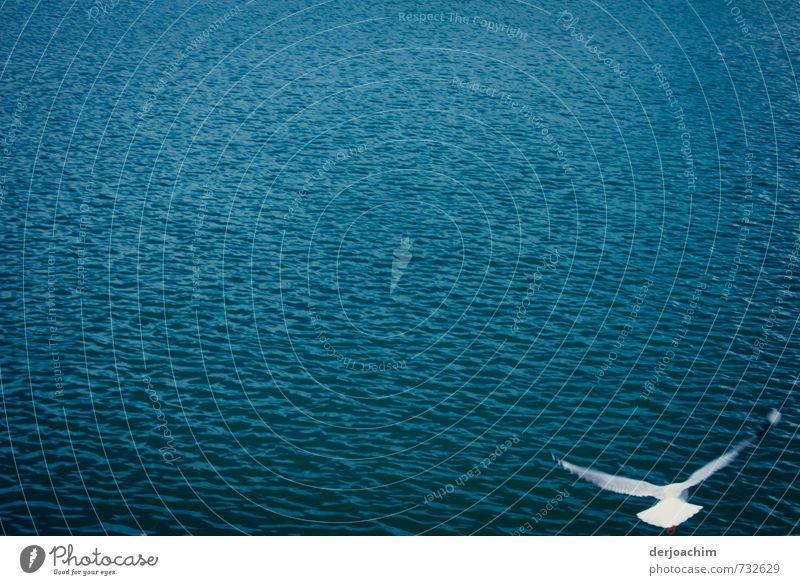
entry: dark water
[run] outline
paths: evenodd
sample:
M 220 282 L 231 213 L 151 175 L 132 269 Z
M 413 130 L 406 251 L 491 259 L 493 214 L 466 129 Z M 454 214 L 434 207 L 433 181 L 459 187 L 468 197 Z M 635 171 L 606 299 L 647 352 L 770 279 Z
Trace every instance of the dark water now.
M 0 525 L 4 533 L 139 534 L 515 534 L 658 534 L 634 515 L 651 503 L 599 490 L 552 465 L 551 450 L 579 464 L 660 482 L 682 478 L 753 430 L 772 406 L 785 417 L 758 445 L 692 492 L 703 511 L 678 529 L 684 534 L 789 534 L 798 526 L 798 293 L 800 289 L 800 103 L 797 82 L 800 4 L 728 2 L 491 3 L 305 2 L 85 2 L 0 5 L 2 135 Z

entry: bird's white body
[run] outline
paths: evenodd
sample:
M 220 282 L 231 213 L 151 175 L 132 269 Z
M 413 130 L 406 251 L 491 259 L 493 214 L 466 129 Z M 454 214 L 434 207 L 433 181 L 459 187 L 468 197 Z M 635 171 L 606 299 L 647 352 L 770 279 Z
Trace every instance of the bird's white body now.
M 686 521 L 700 511 L 703 507 L 688 503 L 688 489 L 699 484 L 720 469 L 727 465 L 745 448 L 756 439 L 762 437 L 771 426 L 779 421 L 780 413 L 774 409 L 768 416 L 767 421 L 756 434 L 741 442 L 731 450 L 692 473 L 688 479 L 682 482 L 659 486 L 645 481 L 616 476 L 571 464 L 563 460 L 557 460 L 558 464 L 568 471 L 609 491 L 639 497 L 652 497 L 660 500 L 657 504 L 637 514 L 641 521 L 663 528 L 672 528 Z
M 692 517 L 702 509 L 702 506 L 690 504 L 684 499 L 680 498 L 668 498 L 661 501 L 654 506 L 637 514 L 640 519 L 649 524 L 664 528 L 670 528 L 678 525 Z

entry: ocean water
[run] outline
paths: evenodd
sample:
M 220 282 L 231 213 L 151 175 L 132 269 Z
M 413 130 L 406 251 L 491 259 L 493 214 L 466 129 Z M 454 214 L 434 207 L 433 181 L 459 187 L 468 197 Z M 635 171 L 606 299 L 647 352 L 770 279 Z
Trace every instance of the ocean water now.
M 119 0 L 0 4 L 0 204 L 0 527 L 4 534 L 660 534 L 634 516 L 653 502 L 604 492 L 555 466 L 551 453 L 581 465 L 661 483 L 682 478 L 755 430 L 771 407 L 783 410 L 783 421 L 729 466 L 691 492 L 702 512 L 678 528 L 678 534 L 797 534 L 800 514 L 798 419 L 800 248 L 800 101 L 797 82 L 800 5 L 795 1 L 607 2 L 355 2 L 351 0 L 135 3 Z

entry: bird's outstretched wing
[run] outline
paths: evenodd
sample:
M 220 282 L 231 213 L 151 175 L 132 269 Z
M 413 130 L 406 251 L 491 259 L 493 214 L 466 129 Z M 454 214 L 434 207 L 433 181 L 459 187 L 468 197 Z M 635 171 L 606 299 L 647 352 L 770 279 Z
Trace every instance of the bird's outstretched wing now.
M 690 475 L 690 476 L 682 485 L 688 488 L 697 485 L 715 473 L 729 464 L 748 446 L 754 441 L 764 436 L 768 429 L 780 419 L 780 413 L 776 410 L 772 410 L 769 415 L 767 421 L 760 427 L 758 431 L 738 444 L 732 449 L 716 459 L 708 463 Z
M 563 460 L 557 460 L 558 464 L 568 471 L 607 490 L 618 493 L 641 497 L 661 497 L 663 488 L 642 480 L 637 480 L 616 476 L 582 467 L 572 464 Z
M 708 463 L 690 475 L 690 477 L 682 484 L 688 487 L 695 486 L 732 462 L 738 456 L 740 452 L 750 444 L 751 440 L 749 439 L 742 442 L 738 445 L 718 458 Z

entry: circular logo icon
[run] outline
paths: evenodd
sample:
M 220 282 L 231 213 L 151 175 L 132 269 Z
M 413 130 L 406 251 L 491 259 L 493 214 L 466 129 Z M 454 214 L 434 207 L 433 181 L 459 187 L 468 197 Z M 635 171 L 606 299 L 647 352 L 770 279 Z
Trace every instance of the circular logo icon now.
M 37 545 L 30 545 L 23 549 L 20 555 L 20 565 L 23 571 L 27 573 L 34 573 L 42 566 L 45 560 L 45 552 L 43 548 Z

